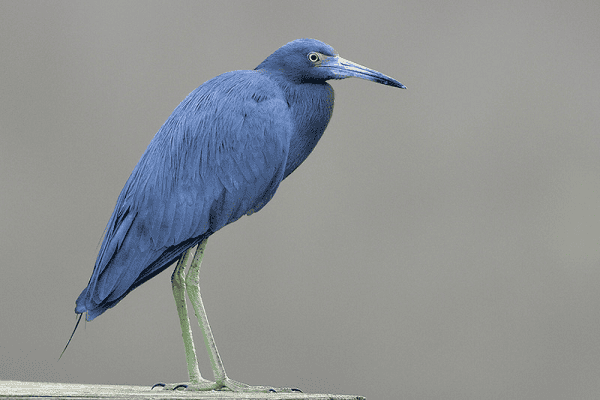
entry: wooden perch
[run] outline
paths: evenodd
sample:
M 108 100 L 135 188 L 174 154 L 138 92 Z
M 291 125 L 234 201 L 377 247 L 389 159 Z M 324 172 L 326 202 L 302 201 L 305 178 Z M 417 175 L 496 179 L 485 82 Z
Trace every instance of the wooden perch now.
M 9 381 L 0 381 L 0 398 L 31 398 L 43 396 L 52 398 L 85 399 L 190 399 L 216 400 L 220 399 L 235 400 L 233 399 L 255 400 L 367 400 L 363 397 L 351 395 L 293 393 L 238 393 L 226 391 L 189 392 L 181 390 L 171 391 L 161 390 L 157 388 L 153 390 L 148 386 L 111 385 L 74 384 L 56 383 Z

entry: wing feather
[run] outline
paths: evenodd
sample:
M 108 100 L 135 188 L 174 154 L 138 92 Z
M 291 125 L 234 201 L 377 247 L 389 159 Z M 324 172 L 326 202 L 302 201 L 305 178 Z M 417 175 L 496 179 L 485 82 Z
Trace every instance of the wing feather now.
M 229 223 L 261 209 L 273 196 L 284 175 L 292 129 L 291 115 L 281 89 L 257 71 L 234 71 L 217 77 L 197 88 L 178 106 L 153 139 L 122 190 L 111 218 L 89 283 L 77 300 L 76 312 L 88 312 L 87 319 L 91 320 L 116 304 L 132 290 L 165 269 L 191 247 Z

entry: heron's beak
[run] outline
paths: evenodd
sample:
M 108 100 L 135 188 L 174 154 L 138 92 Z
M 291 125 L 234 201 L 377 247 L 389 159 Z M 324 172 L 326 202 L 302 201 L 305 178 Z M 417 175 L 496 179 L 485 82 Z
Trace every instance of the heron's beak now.
M 331 56 L 322 60 L 319 67 L 324 67 L 330 70 L 334 75 L 334 79 L 344 79 L 350 77 L 356 77 L 399 88 L 406 89 L 406 86 L 394 79 L 379 72 L 337 56 Z

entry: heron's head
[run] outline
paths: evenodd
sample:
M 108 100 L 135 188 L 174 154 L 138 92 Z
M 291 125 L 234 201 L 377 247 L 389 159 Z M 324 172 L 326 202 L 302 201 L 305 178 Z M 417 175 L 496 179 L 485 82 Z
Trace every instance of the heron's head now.
M 379 72 L 340 57 L 332 47 L 323 42 L 313 39 L 299 39 L 288 43 L 277 50 L 258 66 L 256 70 L 266 70 L 284 77 L 289 80 L 298 83 L 305 83 L 309 82 L 318 83 L 331 79 L 343 79 L 351 77 L 361 78 L 383 84 L 405 89 L 404 85 L 398 81 Z

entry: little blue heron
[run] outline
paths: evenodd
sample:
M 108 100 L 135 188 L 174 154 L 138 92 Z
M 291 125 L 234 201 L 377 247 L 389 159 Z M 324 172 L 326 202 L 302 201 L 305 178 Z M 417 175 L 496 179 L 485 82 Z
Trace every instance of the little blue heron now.
M 339 57 L 331 46 L 315 39 L 299 39 L 282 46 L 254 69 L 228 72 L 209 80 L 190 93 L 179 105 L 153 138 L 122 190 L 106 228 L 101 247 L 89 282 L 76 301 L 75 311 L 79 316 L 71 339 L 84 312 L 89 322 L 118 303 L 130 292 L 176 262 L 171 282 L 181 326 L 190 381 L 183 384 L 157 384 L 170 389 L 183 387 L 189 390 L 226 390 L 246 392 L 293 391 L 298 389 L 276 389 L 266 386 L 252 386 L 234 381 L 227 376 L 213 337 L 200 295 L 199 272 L 202 258 L 208 237 L 228 224 L 262 209 L 274 195 L 281 182 L 301 164 L 316 146 L 331 118 L 335 93 L 326 80 L 356 77 L 404 89 L 403 84 L 383 74 Z M 199 371 L 185 298 L 187 292 L 203 333 L 216 381 L 204 380 Z M 196 250 L 186 275 L 185 268 L 195 246 Z

